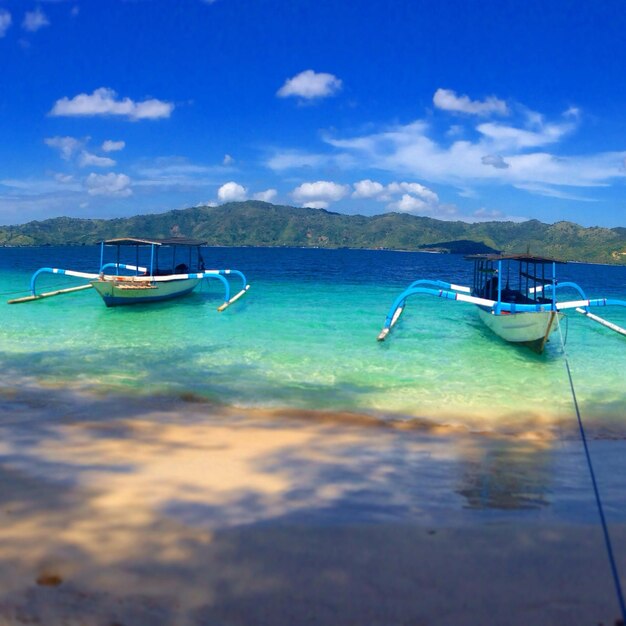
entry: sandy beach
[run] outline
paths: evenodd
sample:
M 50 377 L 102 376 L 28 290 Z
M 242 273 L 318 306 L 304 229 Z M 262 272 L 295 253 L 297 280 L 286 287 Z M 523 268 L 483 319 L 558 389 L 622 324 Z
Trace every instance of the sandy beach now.
M 345 625 L 552 624 L 614 624 L 619 614 L 603 540 L 576 433 L 562 431 L 560 441 L 549 435 L 504 437 L 451 430 L 385 426 L 368 416 L 241 410 L 192 401 L 97 396 L 45 388 L 16 391 L 4 388 L 1 395 L 0 624 L 119 625 L 272 625 L 303 624 Z M 625 448 L 623 440 L 594 440 L 611 529 L 622 572 L 626 567 L 626 529 L 617 473 Z

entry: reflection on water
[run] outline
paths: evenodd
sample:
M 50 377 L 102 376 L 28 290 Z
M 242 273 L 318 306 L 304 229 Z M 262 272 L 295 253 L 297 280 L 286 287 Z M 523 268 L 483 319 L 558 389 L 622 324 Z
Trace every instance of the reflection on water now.
M 473 442 L 465 442 L 459 449 L 462 468 L 457 493 L 463 496 L 466 500 L 465 508 L 510 510 L 517 509 L 538 509 L 550 505 L 548 484 L 551 479 L 552 465 L 551 447 L 545 442 L 505 440 L 498 440 L 489 442 L 482 441 L 480 446 Z

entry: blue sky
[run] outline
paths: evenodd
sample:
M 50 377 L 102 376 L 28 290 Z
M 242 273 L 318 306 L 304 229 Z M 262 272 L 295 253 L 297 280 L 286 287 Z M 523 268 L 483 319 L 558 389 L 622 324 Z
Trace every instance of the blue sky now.
M 0 225 L 64 215 L 108 218 L 252 198 L 365 215 L 396 211 L 456 220 L 571 220 L 587 226 L 626 226 L 626 7 L 622 1 L 539 1 L 299 0 L 0 0 Z

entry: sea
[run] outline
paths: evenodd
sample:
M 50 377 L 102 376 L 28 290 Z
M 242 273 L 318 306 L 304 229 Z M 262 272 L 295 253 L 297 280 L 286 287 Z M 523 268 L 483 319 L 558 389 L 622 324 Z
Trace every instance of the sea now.
M 567 357 L 580 411 L 586 422 L 610 434 L 626 420 L 626 338 L 574 312 L 568 313 L 541 356 L 502 341 L 481 324 L 474 306 L 422 295 L 411 298 L 402 317 L 385 343 L 376 340 L 394 298 L 413 280 L 426 277 L 469 286 L 472 276 L 472 264 L 459 255 L 373 250 L 274 248 L 208 248 L 204 254 L 207 267 L 237 269 L 244 272 L 251 287 L 245 296 L 221 314 L 217 309 L 224 299 L 221 283 L 209 280 L 189 296 L 157 304 L 106 308 L 96 292 L 89 290 L 19 305 L 6 306 L 6 300 L 27 294 L 31 273 L 43 266 L 97 272 L 101 255 L 97 246 L 0 248 L 0 384 L 6 389 L 29 385 L 77 390 L 84 393 L 192 399 L 241 408 L 290 409 L 366 415 L 383 421 L 451 426 L 479 431 L 523 433 L 575 424 L 573 395 L 565 365 Z M 569 263 L 558 267 L 559 280 L 578 282 L 590 297 L 626 298 L 626 267 Z M 39 292 L 75 285 L 82 281 L 46 274 L 38 282 Z M 626 328 L 626 307 L 595 308 L 594 312 Z

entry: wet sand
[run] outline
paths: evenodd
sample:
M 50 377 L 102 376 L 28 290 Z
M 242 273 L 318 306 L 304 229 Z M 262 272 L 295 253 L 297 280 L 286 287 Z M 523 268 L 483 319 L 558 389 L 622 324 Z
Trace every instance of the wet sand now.
M 420 422 L 390 425 L 369 416 L 309 412 L 241 410 L 185 400 L 103 397 L 38 387 L 19 391 L 2 388 L 0 396 L 0 624 L 93 625 L 322 625 L 575 624 L 614 624 L 619 612 L 586 467 L 574 425 L 503 436 Z M 626 572 L 626 497 L 621 483 L 626 465 L 626 444 L 614 429 L 609 435 L 596 431 L 591 447 L 621 572 Z

